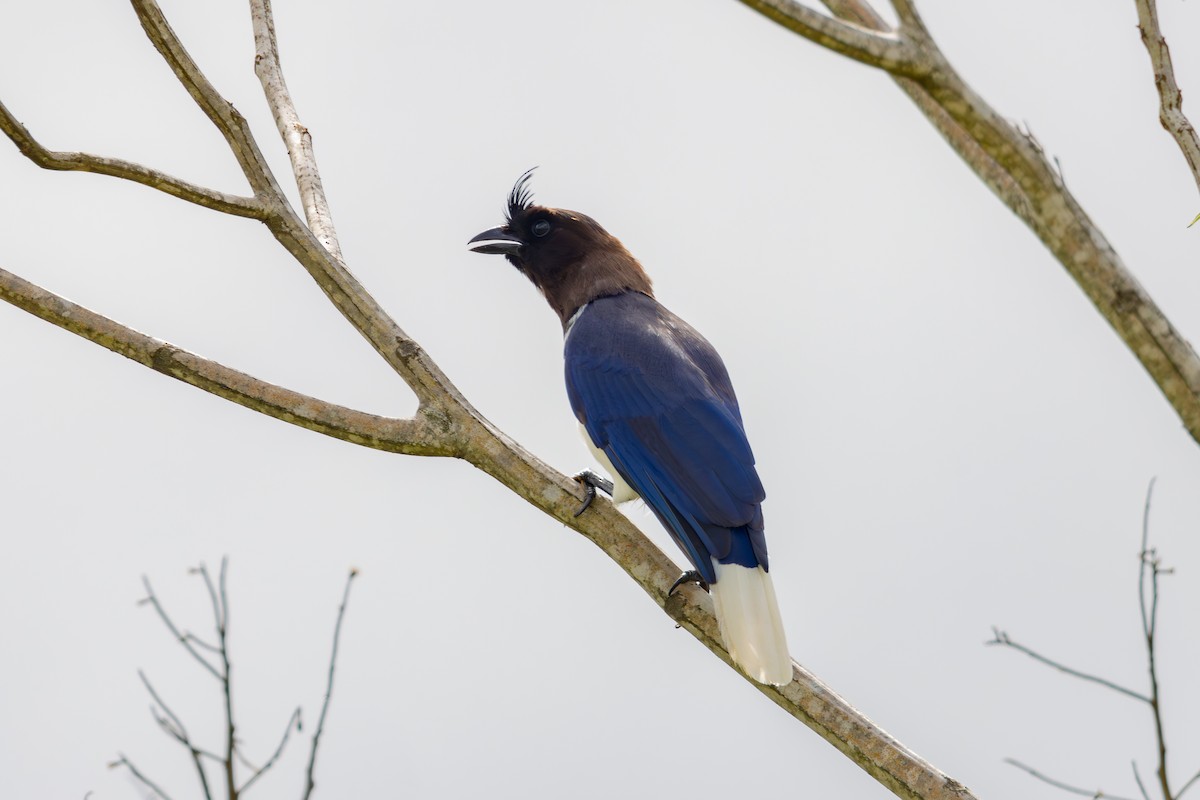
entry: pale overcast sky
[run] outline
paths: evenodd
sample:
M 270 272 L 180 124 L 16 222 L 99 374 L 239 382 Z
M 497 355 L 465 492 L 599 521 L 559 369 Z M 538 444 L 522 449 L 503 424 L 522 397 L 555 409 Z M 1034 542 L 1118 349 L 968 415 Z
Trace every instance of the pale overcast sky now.
M 1136 605 L 1137 554 L 1145 486 L 1158 475 L 1152 539 L 1178 573 L 1165 581 L 1160 614 L 1161 672 L 1175 782 L 1199 770 L 1200 450 L 1130 353 L 1042 246 L 968 171 L 887 77 L 813 46 L 731 0 L 461 3 L 275 1 L 286 78 L 314 141 L 350 268 L 492 421 L 563 472 L 590 466 L 562 388 L 560 325 L 533 288 L 501 259 L 467 253 L 466 239 L 499 222 L 506 190 L 531 165 L 537 200 L 593 215 L 643 260 L 662 302 L 703 331 L 723 354 L 736 384 L 764 483 L 771 562 L 793 656 L 907 745 L 985 798 L 1065 796 L 1001 762 L 1011 756 L 1086 788 L 1135 797 L 1130 761 L 1154 772 L 1151 717 L 1138 703 L 983 644 L 995 624 L 1047 654 L 1141 690 L 1146 678 Z M 200 797 L 188 756 L 154 727 L 136 671 L 142 667 L 198 739 L 219 748 L 218 688 L 137 602 L 146 573 L 183 627 L 205 630 L 207 601 L 187 567 L 228 554 L 236 702 L 247 754 L 265 760 L 297 703 L 311 732 L 319 711 L 333 620 L 347 568 L 361 568 L 343 633 L 340 671 L 318 769 L 318 797 L 660 798 L 680 795 L 878 799 L 886 790 L 675 628 L 601 552 L 463 462 L 386 455 L 322 437 L 247 411 L 143 368 L 8 306 L 0 306 L 0 642 L 0 797 L 115 800 L 145 796 L 109 761 L 122 751 L 178 798 Z M 111 178 L 40 171 L 0 140 L 0 266 L 136 328 L 284 386 L 373 412 L 404 415 L 416 402 L 259 223 L 229 218 Z M 1027 123 L 1130 267 L 1185 335 L 1200 336 L 1200 228 L 1186 229 L 1200 202 L 1177 148 L 1157 123 L 1157 101 L 1131 1 L 1028 0 L 1000 3 L 924 0 L 926 20 L 961 73 L 1006 116 Z M 7 3 L 0 15 L 0 98 L 47 146 L 129 158 L 229 192 L 245 191 L 233 157 L 146 40 L 127 3 Z M 290 173 L 252 71 L 253 42 L 244 1 L 168 2 L 163 10 L 214 83 L 251 121 L 282 179 Z M 1186 97 L 1200 97 L 1200 5 L 1163 0 L 1161 14 Z M 308 741 L 299 738 L 251 797 L 298 798 Z M 630 514 L 682 563 L 649 513 Z

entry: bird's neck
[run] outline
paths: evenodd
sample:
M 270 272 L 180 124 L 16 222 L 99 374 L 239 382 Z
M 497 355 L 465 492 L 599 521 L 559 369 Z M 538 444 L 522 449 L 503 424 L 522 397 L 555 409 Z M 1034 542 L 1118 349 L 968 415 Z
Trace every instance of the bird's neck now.
M 618 295 L 628 292 L 639 292 L 653 298 L 652 282 L 638 261 L 622 247 L 620 251 L 608 251 L 588 254 L 574 267 L 560 271 L 544 282 L 536 281 L 553 309 L 559 315 L 565 333 L 573 316 L 588 303 L 599 298 Z

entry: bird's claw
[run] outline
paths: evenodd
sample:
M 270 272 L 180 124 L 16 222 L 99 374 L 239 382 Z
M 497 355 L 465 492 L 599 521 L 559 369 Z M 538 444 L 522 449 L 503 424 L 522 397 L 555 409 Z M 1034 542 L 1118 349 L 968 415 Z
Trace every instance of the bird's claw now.
M 688 570 L 679 576 L 669 589 L 668 598 L 682 585 L 689 583 L 696 583 L 706 592 L 710 592 L 710 587 L 697 570 Z
M 614 486 L 613 482 L 604 478 L 592 471 L 586 469 L 573 476 L 573 479 L 583 485 L 585 489 L 585 498 L 579 508 L 575 511 L 573 516 L 577 518 L 589 508 L 596 496 L 596 490 L 599 489 L 609 495 L 613 494 Z

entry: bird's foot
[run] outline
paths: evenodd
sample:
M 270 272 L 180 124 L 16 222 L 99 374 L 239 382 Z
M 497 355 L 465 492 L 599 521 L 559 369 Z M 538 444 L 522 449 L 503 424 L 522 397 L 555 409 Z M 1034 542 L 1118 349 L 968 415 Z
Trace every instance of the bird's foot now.
M 612 497 L 614 489 L 613 482 L 602 477 L 593 471 L 585 469 L 573 476 L 573 479 L 583 485 L 585 489 L 585 498 L 580 506 L 574 513 L 573 517 L 579 517 L 589 508 L 596 496 L 596 490 L 599 489 Z
M 682 585 L 689 583 L 696 583 L 706 592 L 710 592 L 710 587 L 697 570 L 690 570 L 685 572 L 673 583 L 668 592 L 668 598 Z

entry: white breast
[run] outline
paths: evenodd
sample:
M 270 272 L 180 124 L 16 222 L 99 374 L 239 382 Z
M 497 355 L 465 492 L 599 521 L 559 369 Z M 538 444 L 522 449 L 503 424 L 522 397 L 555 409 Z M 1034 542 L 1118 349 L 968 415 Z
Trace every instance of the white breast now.
M 598 462 L 612 478 L 614 482 L 613 502 L 618 504 L 639 498 L 638 493 L 626 483 L 613 466 L 604 451 L 596 447 L 585 427 L 580 423 L 579 430 L 585 443 Z

